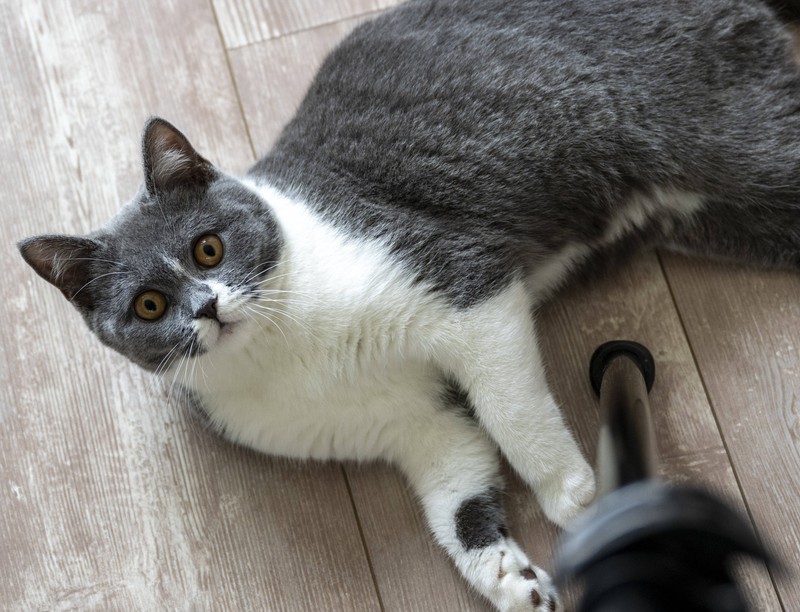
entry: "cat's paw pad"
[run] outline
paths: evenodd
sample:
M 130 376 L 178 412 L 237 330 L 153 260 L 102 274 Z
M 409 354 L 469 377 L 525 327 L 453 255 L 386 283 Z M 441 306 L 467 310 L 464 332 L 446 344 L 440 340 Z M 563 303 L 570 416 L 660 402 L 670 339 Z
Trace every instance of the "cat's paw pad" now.
M 537 497 L 547 517 L 561 527 L 565 527 L 592 502 L 595 494 L 595 478 L 591 468 L 581 456 L 570 468 L 553 475 L 541 483 L 536 489 Z
M 549 575 L 543 570 L 530 564 L 525 555 L 513 550 L 501 551 L 498 575 L 498 590 L 500 594 L 497 603 L 498 610 L 505 612 L 554 612 L 561 609 L 559 598 Z

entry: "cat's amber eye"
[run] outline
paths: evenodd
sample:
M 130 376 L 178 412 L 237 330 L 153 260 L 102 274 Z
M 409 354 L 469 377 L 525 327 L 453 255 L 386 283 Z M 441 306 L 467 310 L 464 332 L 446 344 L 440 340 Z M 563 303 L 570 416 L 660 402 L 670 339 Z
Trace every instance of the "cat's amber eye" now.
M 150 290 L 142 293 L 135 298 L 134 303 L 134 311 L 139 318 L 149 321 L 153 321 L 159 319 L 164 315 L 167 305 L 167 301 L 164 295 L 158 291 Z
M 194 257 L 198 264 L 205 267 L 214 267 L 221 261 L 223 254 L 223 244 L 219 237 L 215 235 L 209 234 L 200 237 L 196 242 L 194 248 Z

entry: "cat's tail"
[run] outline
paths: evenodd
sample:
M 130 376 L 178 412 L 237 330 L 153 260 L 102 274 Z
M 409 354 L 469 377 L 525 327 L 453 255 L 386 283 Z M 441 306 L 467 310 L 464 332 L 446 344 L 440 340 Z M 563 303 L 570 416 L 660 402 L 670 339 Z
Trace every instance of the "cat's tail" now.
M 763 2 L 772 8 L 781 19 L 785 21 L 796 21 L 800 20 L 800 0 L 763 0 Z

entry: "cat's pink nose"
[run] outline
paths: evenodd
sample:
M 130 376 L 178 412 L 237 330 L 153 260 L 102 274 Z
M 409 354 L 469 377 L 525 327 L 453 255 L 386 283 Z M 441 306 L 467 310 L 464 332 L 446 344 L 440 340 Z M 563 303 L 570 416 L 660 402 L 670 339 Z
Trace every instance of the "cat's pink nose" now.
M 195 318 L 200 318 L 204 317 L 213 319 L 217 319 L 217 300 L 216 296 L 207 301 L 206 303 L 195 312 Z

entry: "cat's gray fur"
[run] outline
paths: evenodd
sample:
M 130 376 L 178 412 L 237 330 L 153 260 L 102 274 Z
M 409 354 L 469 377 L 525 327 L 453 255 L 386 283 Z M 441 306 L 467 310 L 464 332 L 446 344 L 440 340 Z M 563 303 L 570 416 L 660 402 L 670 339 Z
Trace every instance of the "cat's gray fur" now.
M 358 29 L 326 61 L 299 110 L 275 146 L 250 172 L 303 195 L 321 214 L 354 233 L 385 237 L 409 265 L 464 307 L 500 289 L 513 276 L 535 266 L 571 242 L 596 243 L 632 191 L 663 185 L 708 196 L 726 204 L 680 230 L 680 241 L 693 246 L 692 226 L 700 224 L 704 249 L 718 243 L 724 256 L 753 251 L 769 262 L 787 258 L 783 243 L 797 251 L 799 237 L 784 235 L 798 224 L 781 216 L 795 213 L 798 201 L 800 86 L 786 33 L 761 2 L 742 0 L 510 2 L 503 0 L 475 2 L 413 2 Z M 761 220 L 775 224 L 775 243 L 740 232 L 729 249 L 723 248 L 741 210 L 751 205 L 760 212 L 743 227 Z M 654 224 L 646 238 L 651 243 L 662 237 Z

